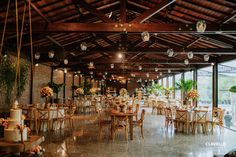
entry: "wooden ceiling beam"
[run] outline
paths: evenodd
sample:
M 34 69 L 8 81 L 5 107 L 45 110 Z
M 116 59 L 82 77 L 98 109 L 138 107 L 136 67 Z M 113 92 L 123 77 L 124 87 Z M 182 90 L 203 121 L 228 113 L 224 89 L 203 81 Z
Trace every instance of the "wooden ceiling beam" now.
M 130 22 L 133 23 L 142 23 L 149 19 L 150 18 L 154 15 L 156 14 L 168 6 L 174 2 L 176 1 L 174 0 L 164 0 L 159 4 L 158 4 L 154 7 L 146 11 L 139 16 Z
M 50 21 L 38 8 L 31 2 L 30 4 L 31 6 L 37 13 L 38 14 L 48 23 L 50 23 Z M 23 0 L 27 3 L 29 3 L 29 0 Z
M 126 9 L 127 1 L 125 0 L 121 0 L 120 5 L 120 22 L 122 23 L 126 23 Z
M 84 1 L 85 0 L 75 0 L 77 4 L 78 4 L 84 8 L 91 13 L 95 15 L 99 18 L 105 22 L 110 23 L 115 22 L 109 18 L 102 13 L 98 10 Z
M 170 34 L 172 33 L 177 34 L 187 33 L 194 34 L 198 34 L 200 33 L 197 33 L 195 24 L 188 24 L 190 25 L 182 24 L 178 24 L 156 23 L 142 23 L 144 24 L 135 23 L 129 24 L 131 23 L 124 23 L 121 28 L 121 26 L 117 23 L 50 23 L 46 24 L 40 23 L 33 23 L 32 28 L 33 26 L 33 32 L 36 33 L 57 33 L 62 32 L 66 33 L 79 32 L 84 32 L 105 33 L 122 33 L 125 27 L 127 33 L 140 33 L 146 31 L 151 32 L 149 33 Z M 205 32 L 200 34 L 214 34 L 221 32 L 219 33 L 232 34 L 236 34 L 236 24 L 225 24 L 223 25 L 209 24 Z M 9 22 L 6 32 L 15 32 L 15 24 L 11 23 L 11 25 Z M 2 26 L 0 26 L 1 30 Z

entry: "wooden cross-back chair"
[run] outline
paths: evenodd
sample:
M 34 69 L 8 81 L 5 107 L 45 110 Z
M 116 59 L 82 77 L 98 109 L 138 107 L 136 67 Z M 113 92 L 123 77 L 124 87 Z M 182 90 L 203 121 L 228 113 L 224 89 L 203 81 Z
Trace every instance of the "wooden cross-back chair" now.
M 202 129 L 203 133 L 207 134 L 207 117 L 208 111 L 206 110 L 194 110 L 193 125 L 193 131 L 194 135 L 196 133 L 197 125 L 203 126 L 202 127 Z
M 171 129 L 173 129 L 174 119 L 174 113 L 172 108 L 168 107 L 166 107 L 165 110 L 165 128 L 167 128 L 167 131 L 170 124 L 171 125 Z
M 188 133 L 191 128 L 192 131 L 192 127 L 191 123 L 192 124 L 189 116 L 189 112 L 186 110 L 181 110 L 177 109 L 176 112 L 175 116 L 175 120 L 173 121 L 175 121 L 177 130 L 181 130 L 182 131 L 186 130 L 187 132 Z M 182 128 L 179 127 L 183 126 L 182 127 Z
M 47 130 L 48 132 L 51 128 L 51 120 L 50 113 L 50 109 L 37 109 L 37 113 L 38 127 L 38 131 L 36 132 L 40 131 L 41 128 L 43 123 L 43 128 L 45 123 L 47 126 Z
M 125 137 L 126 141 L 128 140 L 129 126 L 128 116 L 126 115 L 122 116 L 113 116 L 112 133 L 112 140 L 114 141 L 116 134 L 118 130 L 124 130 L 125 132 Z
M 140 129 L 142 138 L 144 139 L 143 125 L 144 124 L 145 110 L 143 109 L 142 108 L 141 117 L 139 120 L 133 121 L 133 125 L 139 127 Z
M 35 130 L 38 135 L 38 128 L 37 130 L 38 126 L 37 119 L 37 115 L 36 110 L 37 112 L 36 108 L 28 108 L 26 109 L 22 109 L 22 112 L 25 116 L 25 123 L 28 123 L 29 128 L 33 128 L 33 130 Z M 31 126 L 33 125 L 34 127 Z
M 102 136 L 102 130 L 105 126 L 106 127 L 110 128 L 111 126 L 111 119 L 110 114 L 108 110 L 98 110 L 98 118 L 99 132 L 99 137 L 101 140 Z

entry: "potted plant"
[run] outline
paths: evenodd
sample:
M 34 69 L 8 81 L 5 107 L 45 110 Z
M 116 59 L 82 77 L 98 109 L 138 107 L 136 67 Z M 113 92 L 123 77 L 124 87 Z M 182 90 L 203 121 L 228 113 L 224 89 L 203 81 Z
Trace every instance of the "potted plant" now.
M 232 117 L 232 121 L 235 122 L 236 120 L 236 114 L 235 116 L 236 110 L 236 86 L 235 85 L 231 87 L 230 86 L 229 92 L 230 90 L 230 94 L 232 109 L 232 114 L 231 112 Z
M 53 101 L 56 103 L 58 103 L 59 96 L 58 95 L 62 88 L 62 86 L 63 88 L 65 84 L 64 83 L 58 84 L 57 84 L 53 82 L 49 82 L 48 85 L 51 89 L 52 87 L 53 93 L 57 94 L 56 95 L 56 99 Z
M 197 84 L 196 81 L 190 80 L 186 80 L 182 79 L 182 80 L 179 81 L 181 82 L 177 82 L 175 86 L 176 91 L 177 90 L 181 90 L 182 93 L 184 98 L 183 103 L 184 105 L 188 105 L 189 97 L 188 99 L 187 93 L 192 90 L 192 89 L 196 87 Z

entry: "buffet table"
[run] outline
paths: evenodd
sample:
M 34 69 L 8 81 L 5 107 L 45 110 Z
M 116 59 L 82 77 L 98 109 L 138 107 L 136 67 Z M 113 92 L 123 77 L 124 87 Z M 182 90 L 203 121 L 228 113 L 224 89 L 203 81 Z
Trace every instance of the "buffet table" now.
M 7 142 L 3 140 L 5 139 L 1 138 L 0 141 L 0 154 L 3 153 L 17 153 L 30 151 L 30 149 L 36 146 L 41 144 L 41 143 L 45 141 L 44 136 L 29 136 L 27 141 L 23 142 L 25 143 L 15 142 Z

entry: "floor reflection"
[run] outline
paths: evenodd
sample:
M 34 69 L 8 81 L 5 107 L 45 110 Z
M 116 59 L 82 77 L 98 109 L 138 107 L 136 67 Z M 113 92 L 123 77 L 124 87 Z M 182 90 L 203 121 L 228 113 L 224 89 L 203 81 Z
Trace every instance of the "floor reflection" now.
M 123 132 L 120 133 L 113 143 L 109 136 L 109 129 L 104 129 L 103 133 L 104 135 L 102 141 L 98 137 L 98 129 L 96 115 L 82 115 L 76 117 L 76 125 L 74 129 L 65 128 L 65 129 L 43 134 L 46 140 L 42 145 L 46 150 L 45 157 L 111 157 L 152 157 L 161 156 L 165 157 L 172 156 L 205 157 L 203 156 L 209 157 L 215 155 L 222 155 L 231 150 L 236 148 L 236 133 L 226 129 L 221 132 L 217 129 L 213 134 L 205 135 L 201 134 L 191 135 L 180 133 L 176 133 L 170 130 L 165 130 L 164 125 L 164 116 L 151 115 L 150 109 L 147 109 L 148 114 L 146 114 L 145 120 L 144 133 L 145 139 L 142 139 L 139 128 L 135 128 L 134 133 L 134 140 L 126 142 Z

